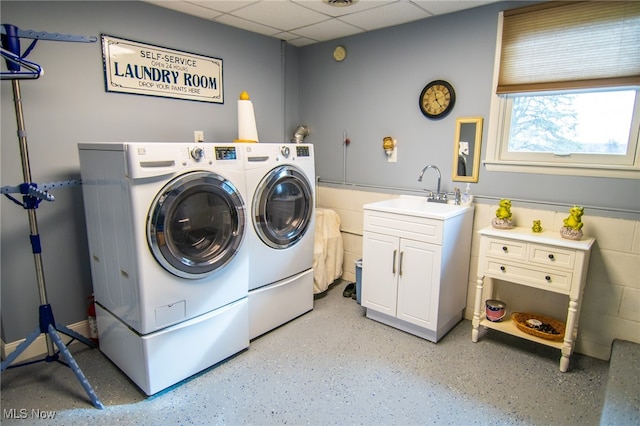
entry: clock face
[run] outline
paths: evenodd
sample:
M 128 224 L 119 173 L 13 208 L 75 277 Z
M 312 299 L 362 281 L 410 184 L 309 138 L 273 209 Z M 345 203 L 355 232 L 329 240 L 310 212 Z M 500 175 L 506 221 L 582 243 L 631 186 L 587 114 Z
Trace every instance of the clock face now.
M 427 118 L 438 119 L 445 117 L 452 110 L 455 103 L 455 92 L 451 84 L 443 80 L 435 80 L 426 85 L 424 89 L 422 90 L 419 101 L 419 105 L 422 112 Z

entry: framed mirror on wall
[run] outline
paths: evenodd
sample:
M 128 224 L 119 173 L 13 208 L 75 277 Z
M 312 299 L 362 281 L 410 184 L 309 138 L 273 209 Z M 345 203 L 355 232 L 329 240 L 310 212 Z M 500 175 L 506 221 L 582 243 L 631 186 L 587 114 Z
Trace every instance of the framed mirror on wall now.
M 461 117 L 456 120 L 456 128 L 454 142 L 453 157 L 452 180 L 462 182 L 478 182 L 482 136 L 483 117 Z

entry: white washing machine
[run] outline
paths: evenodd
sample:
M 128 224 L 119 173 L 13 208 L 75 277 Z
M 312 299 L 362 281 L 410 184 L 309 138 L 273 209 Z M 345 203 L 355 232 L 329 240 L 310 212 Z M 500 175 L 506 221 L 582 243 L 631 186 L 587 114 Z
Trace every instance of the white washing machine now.
M 313 309 L 313 256 L 315 221 L 315 168 L 312 144 L 257 143 L 244 145 L 244 157 L 250 217 L 247 238 L 250 253 L 249 284 L 249 333 L 251 340 Z
M 156 143 L 82 143 L 78 145 L 87 228 L 101 350 L 148 395 L 156 393 L 235 354 L 249 346 L 248 325 L 248 262 L 246 202 L 247 198 L 242 151 L 232 144 Z

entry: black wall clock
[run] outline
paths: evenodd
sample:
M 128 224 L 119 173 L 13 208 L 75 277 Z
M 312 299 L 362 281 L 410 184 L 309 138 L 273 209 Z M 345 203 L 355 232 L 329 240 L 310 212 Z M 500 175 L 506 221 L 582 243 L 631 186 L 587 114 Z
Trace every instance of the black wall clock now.
M 442 80 L 434 80 L 427 84 L 422 91 L 420 95 L 419 102 L 420 109 L 423 114 L 430 119 L 442 119 L 450 113 L 454 106 L 456 98 L 455 92 L 453 87 L 449 82 Z

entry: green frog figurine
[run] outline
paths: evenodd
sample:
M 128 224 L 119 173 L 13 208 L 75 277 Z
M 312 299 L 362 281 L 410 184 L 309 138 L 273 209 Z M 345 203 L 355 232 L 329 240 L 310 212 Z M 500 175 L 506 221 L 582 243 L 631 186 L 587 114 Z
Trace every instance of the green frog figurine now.
M 492 219 L 492 227 L 500 229 L 509 229 L 513 227 L 513 223 L 511 209 L 511 200 L 507 199 L 501 199 L 499 203 L 499 207 L 496 211 L 496 217 Z
M 569 210 L 570 216 L 563 220 L 563 226 L 560 231 L 562 237 L 567 239 L 578 240 L 582 239 L 583 233 L 582 229 L 583 225 L 581 217 L 583 216 L 584 212 L 584 208 L 579 206 L 574 206 Z
M 504 219 L 509 220 L 512 218 L 511 207 L 511 201 L 508 199 L 501 199 L 499 203 L 499 207 L 496 211 L 496 217 L 499 219 Z
M 583 226 L 581 219 L 584 213 L 584 207 L 575 206 L 569 210 L 569 217 L 563 220 L 564 226 L 572 229 L 576 231 L 580 231 Z
M 532 232 L 536 233 L 540 233 L 543 232 L 543 229 L 541 225 L 541 220 L 533 220 Z

